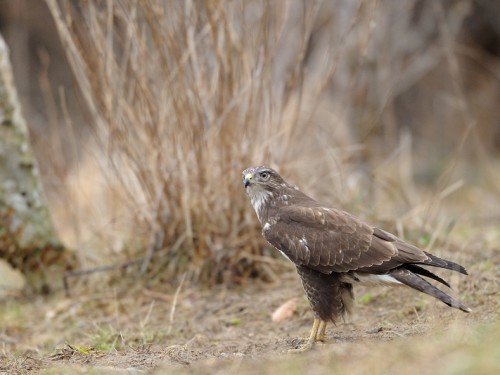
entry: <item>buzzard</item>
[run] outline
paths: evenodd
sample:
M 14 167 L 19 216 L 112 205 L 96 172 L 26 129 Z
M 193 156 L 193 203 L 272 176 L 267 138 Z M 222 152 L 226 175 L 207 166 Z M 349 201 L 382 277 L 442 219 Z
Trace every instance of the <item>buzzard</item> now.
M 243 184 L 262 226 L 262 234 L 269 243 L 295 264 L 304 289 L 314 314 L 314 321 L 309 339 L 303 347 L 291 351 L 301 352 L 312 348 L 316 341 L 323 341 L 328 321 L 334 322 L 351 309 L 353 298 L 353 286 L 360 283 L 371 284 L 405 285 L 434 297 L 448 305 L 466 312 L 471 311 L 468 307 L 426 281 L 422 276 L 432 279 L 450 287 L 446 281 L 422 266 L 432 266 L 452 270 L 467 275 L 467 271 L 460 265 L 433 255 L 403 241 L 394 235 L 381 229 L 373 227 L 356 217 L 344 211 L 324 206 L 303 193 L 296 187 L 289 184 L 273 169 L 261 166 L 246 169 L 243 173 Z

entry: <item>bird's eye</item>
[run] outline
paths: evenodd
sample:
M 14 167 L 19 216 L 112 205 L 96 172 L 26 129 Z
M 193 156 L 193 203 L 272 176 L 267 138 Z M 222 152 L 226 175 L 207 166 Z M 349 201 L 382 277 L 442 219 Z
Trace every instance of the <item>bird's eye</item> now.
M 267 180 L 270 176 L 270 173 L 268 172 L 262 172 L 261 171 L 260 176 L 263 180 Z

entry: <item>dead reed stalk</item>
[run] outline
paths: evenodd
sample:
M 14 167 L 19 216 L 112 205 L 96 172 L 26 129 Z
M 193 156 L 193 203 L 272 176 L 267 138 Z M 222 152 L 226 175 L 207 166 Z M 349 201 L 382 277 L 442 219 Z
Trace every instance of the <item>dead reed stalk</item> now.
M 402 87 L 393 74 L 406 77 L 406 85 L 436 61 L 416 60 L 409 66 L 402 64 L 410 47 L 401 44 L 387 45 L 382 35 L 390 35 L 390 20 L 397 16 L 403 28 L 411 24 L 411 12 L 394 15 L 386 5 L 368 1 L 345 1 L 338 7 L 319 1 L 159 1 L 93 1 L 46 0 L 54 19 L 71 65 L 92 117 L 92 126 L 106 159 L 103 166 L 109 180 L 119 181 L 118 196 L 129 206 L 134 227 L 144 230 L 132 255 L 144 256 L 143 273 L 155 267 L 169 277 L 187 272 L 187 279 L 205 282 L 240 281 L 266 272 L 252 261 L 266 251 L 256 221 L 241 186 L 241 170 L 250 165 L 269 164 L 294 177 L 317 175 L 317 180 L 309 179 L 304 189 L 314 189 L 320 197 L 337 192 L 337 200 L 344 203 L 359 199 L 363 179 L 348 187 L 355 166 L 371 163 L 370 151 L 364 143 L 373 129 L 380 125 L 383 111 Z M 378 57 L 376 48 L 382 48 L 391 53 Z M 371 76 L 370 69 L 376 65 L 382 68 Z M 395 131 L 390 123 L 386 129 L 385 135 Z

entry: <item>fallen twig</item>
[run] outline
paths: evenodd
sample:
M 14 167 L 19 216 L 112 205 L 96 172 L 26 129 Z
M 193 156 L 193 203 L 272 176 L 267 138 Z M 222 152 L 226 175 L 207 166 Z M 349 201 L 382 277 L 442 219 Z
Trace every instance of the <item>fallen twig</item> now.
M 125 269 L 131 266 L 143 263 L 143 258 L 138 259 L 132 260 L 117 264 L 107 266 L 103 266 L 87 269 L 65 272 L 63 276 L 63 283 L 66 296 L 69 297 L 70 295 L 68 279 L 72 277 L 78 277 L 95 273 L 112 271 L 118 269 Z

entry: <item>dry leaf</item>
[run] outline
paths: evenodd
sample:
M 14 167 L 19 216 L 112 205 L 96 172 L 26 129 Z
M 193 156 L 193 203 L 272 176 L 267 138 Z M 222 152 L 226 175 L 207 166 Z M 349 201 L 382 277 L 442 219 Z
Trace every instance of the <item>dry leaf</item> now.
M 271 316 L 273 322 L 280 323 L 292 317 L 296 310 L 298 302 L 298 298 L 296 297 L 289 300 L 284 303 L 273 312 Z

